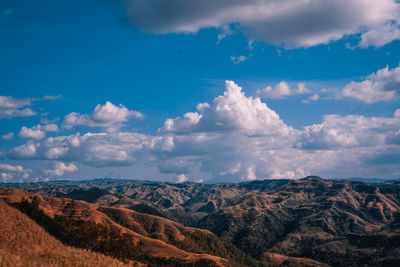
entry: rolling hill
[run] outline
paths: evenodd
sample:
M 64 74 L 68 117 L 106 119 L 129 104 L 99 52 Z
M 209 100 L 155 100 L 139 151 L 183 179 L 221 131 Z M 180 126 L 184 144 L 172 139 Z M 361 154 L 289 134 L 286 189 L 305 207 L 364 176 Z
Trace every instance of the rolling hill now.
M 69 246 L 63 244 L 48 233 L 34 221 L 17 209 L 0 200 L 0 266 L 81 266 L 127 266 L 144 267 L 145 265 L 138 262 L 130 261 L 123 262 L 111 257 L 96 253 L 89 250 L 76 248 Z
M 140 216 L 153 216 L 145 218 L 164 218 L 188 227 L 194 227 L 208 230 L 252 257 L 266 265 L 313 266 L 400 266 L 400 182 L 396 181 L 375 183 L 341 180 L 325 180 L 318 177 L 309 177 L 299 180 L 269 180 L 232 184 L 165 183 L 157 182 L 110 180 L 108 179 L 80 182 L 19 184 L 19 188 L 41 194 L 88 201 L 99 206 L 98 210 L 120 225 L 146 236 L 158 239 L 183 249 L 188 247 L 158 232 L 148 233 L 153 227 L 153 223 L 142 223 L 143 229 L 139 229 L 136 223 L 145 220 Z M 224 253 L 212 253 L 204 247 L 202 250 L 192 250 L 191 253 L 206 253 L 223 257 Z
M 185 227 L 172 221 L 151 215 L 139 213 L 131 210 L 116 208 L 110 208 L 75 200 L 41 196 L 17 189 L 7 188 L 0 188 L 0 198 L 2 202 L 7 204 L 9 208 L 16 209 L 27 215 L 50 234 L 67 245 L 101 253 L 124 261 L 128 260 L 135 261 L 152 266 L 246 266 L 250 264 L 258 264 L 242 252 L 218 238 L 213 234 L 206 230 Z

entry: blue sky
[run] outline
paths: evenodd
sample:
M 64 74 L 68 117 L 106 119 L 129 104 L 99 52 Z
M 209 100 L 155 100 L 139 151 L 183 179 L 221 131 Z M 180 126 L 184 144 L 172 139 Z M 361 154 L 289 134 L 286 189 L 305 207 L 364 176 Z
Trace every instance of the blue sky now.
M 274 178 L 298 178 L 311 174 L 329 177 L 400 177 L 400 126 L 396 111 L 399 107 L 400 78 L 399 5 L 396 1 L 316 1 L 314 6 L 306 1 L 287 0 L 270 6 L 274 1 L 192 1 L 94 0 L 82 1 L 1 1 L 0 6 L 0 80 L 1 141 L 0 181 L 21 181 L 68 178 L 75 179 L 111 176 L 124 178 L 181 181 L 235 181 Z M 77 134 L 80 141 L 78 147 L 65 142 Z M 164 124 L 168 118 L 176 118 L 168 129 Z M 209 107 L 195 110 L 198 103 L 208 103 Z M 21 150 L 30 146 L 36 151 L 27 154 Z M 73 112 L 73 122 L 64 117 Z M 359 14 L 351 14 L 356 8 Z M 260 103 L 254 100 L 261 96 Z

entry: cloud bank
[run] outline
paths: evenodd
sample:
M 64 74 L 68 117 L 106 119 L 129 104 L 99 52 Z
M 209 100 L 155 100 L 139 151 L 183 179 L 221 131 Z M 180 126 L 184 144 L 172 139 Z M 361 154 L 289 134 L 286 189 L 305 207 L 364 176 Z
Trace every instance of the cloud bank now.
M 5 152 L 5 157 L 10 160 L 39 160 L 53 162 L 53 167 L 42 171 L 42 176 L 61 176 L 69 172 L 75 172 L 83 165 L 97 168 L 131 166 L 157 166 L 158 174 L 169 175 L 173 181 L 199 180 L 210 181 L 244 181 L 257 179 L 298 178 L 313 174 L 341 177 L 356 176 L 362 177 L 381 176 L 394 178 L 400 176 L 400 169 L 397 158 L 400 153 L 400 108 L 390 117 L 368 117 L 357 115 L 340 116 L 333 114 L 325 116 L 322 122 L 297 129 L 285 123 L 280 116 L 258 97 L 246 96 L 241 87 L 231 81 L 225 81 L 225 92 L 210 103 L 198 103 L 196 111 L 186 113 L 175 118 L 166 119 L 156 135 L 145 134 L 133 131 L 108 131 L 108 129 L 126 121 L 133 113 L 121 105 L 117 106 L 109 102 L 104 105 L 98 105 L 92 114 L 71 113 L 80 123 L 71 123 L 66 119 L 72 126 L 79 125 L 91 127 L 99 127 L 100 132 L 76 133 L 45 138 L 34 138 Z M 18 172 L 11 170 L 3 170 L 3 176 L 8 179 L 13 175 L 18 178 Z M 387 75 L 379 72 L 373 76 L 381 77 Z M 26 176 L 32 173 L 20 171 Z M 46 126 L 35 126 L 40 130 Z

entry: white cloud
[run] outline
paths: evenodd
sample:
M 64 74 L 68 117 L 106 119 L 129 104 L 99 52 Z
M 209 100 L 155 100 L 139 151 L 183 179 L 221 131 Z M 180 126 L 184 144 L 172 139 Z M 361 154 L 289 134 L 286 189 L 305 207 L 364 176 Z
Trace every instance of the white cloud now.
M 62 98 L 63 97 L 60 93 L 60 95 L 47 95 L 45 96 L 41 99 L 39 100 L 57 100 Z
M 58 117 L 56 117 L 52 119 L 49 119 L 45 117 L 43 117 L 40 119 L 40 123 L 43 124 L 52 124 L 57 122 L 61 119 Z M 45 114 L 46 116 L 49 114 Z M 43 113 L 42 116 L 44 116 Z
M 394 117 L 396 118 L 400 118 L 400 109 L 397 109 L 394 113 Z
M 155 150 L 161 152 L 170 150 L 174 145 L 170 137 L 153 137 L 137 133 L 125 132 L 117 133 L 87 133 L 81 136 L 79 133 L 67 136 L 50 137 L 40 142 L 31 142 L 16 147 L 9 152 L 8 156 L 13 159 L 31 159 L 54 160 L 77 162 L 96 167 L 117 166 L 127 166 L 135 164 L 140 158 L 149 158 L 149 151 Z
M 391 134 L 386 137 L 386 143 L 391 144 L 395 144 L 400 145 L 400 130 L 396 131 L 395 131 Z
M 15 149 L 12 149 L 9 156 L 12 158 L 17 159 L 32 159 L 36 157 L 37 155 L 37 150 L 36 152 L 37 145 L 36 145 L 32 143 L 27 143 L 14 148 Z
M 37 115 L 37 112 L 26 106 L 32 105 L 32 102 L 36 101 L 47 100 L 56 100 L 62 96 L 46 96 L 42 98 L 30 98 L 18 99 L 11 96 L 0 96 L 0 119 L 5 118 L 22 117 L 26 117 L 33 116 Z
M 49 132 L 58 132 L 59 129 L 57 124 L 48 124 L 40 126 L 44 131 Z
M 46 136 L 46 132 L 56 132 L 59 130 L 57 124 L 48 124 L 46 125 L 37 125 L 31 128 L 23 127 L 21 129 L 18 135 L 18 137 L 23 138 L 28 138 L 35 139 L 37 140 L 42 139 Z
M 394 132 L 400 130 L 400 118 L 396 117 L 391 118 L 373 117 L 368 117 L 353 115 L 344 116 L 344 117 L 336 115 L 327 115 L 321 124 L 316 124 L 306 127 L 299 139 L 298 146 L 305 149 L 326 149 L 333 150 L 346 147 L 360 147 L 383 146 L 385 143 L 386 138 Z
M 302 100 L 302 103 L 308 104 L 312 102 L 310 101 L 316 101 L 320 99 L 320 96 L 318 94 L 314 94 L 310 96 L 306 99 Z
M 346 116 L 331 115 L 325 116 L 322 123 L 308 126 L 301 130 L 293 129 L 285 124 L 275 112 L 271 110 L 257 98 L 246 97 L 239 86 L 227 80 L 225 95 L 215 98 L 212 104 L 204 104 L 198 105 L 198 112 L 190 112 L 181 117 L 166 120 L 161 132 L 172 134 L 174 139 L 174 148 L 158 158 L 158 165 L 171 167 L 166 171 L 166 167 L 158 169 L 163 172 L 180 174 L 185 173 L 198 169 L 200 173 L 210 173 L 213 178 L 218 180 L 246 180 L 270 178 L 297 178 L 312 174 L 326 175 L 331 178 L 333 175 L 342 176 L 363 175 L 367 177 L 385 174 L 393 175 L 394 164 L 390 173 L 379 166 L 369 164 L 366 160 L 379 151 L 387 151 L 394 149 L 400 152 L 400 147 L 390 148 L 397 139 L 397 135 L 400 130 L 400 111 L 396 111 L 392 118 L 376 117 L 368 117 L 352 115 Z M 310 96 L 314 101 L 318 97 Z M 336 170 L 339 165 L 341 170 Z M 387 136 L 393 136 L 392 140 Z
M 226 81 L 226 90 L 223 95 L 214 99 L 212 105 L 204 105 L 198 106 L 200 112 L 190 112 L 183 115 L 185 116 L 172 119 L 167 119 L 164 125 L 161 129 L 161 132 L 189 133 L 196 132 L 213 132 L 236 131 L 242 131 L 249 135 L 274 135 L 277 133 L 287 135 L 293 130 L 284 123 L 276 112 L 272 110 L 258 98 L 246 97 L 241 87 L 230 81 Z
M 18 135 L 18 137 L 22 138 L 26 138 L 37 139 L 37 140 L 42 139 L 46 136 L 45 132 L 41 130 L 42 129 L 36 127 L 30 128 L 28 128 L 24 126 L 25 127 L 22 127 Z
M 363 176 L 368 177 L 377 176 L 394 178 L 400 171 L 400 166 L 395 156 L 400 154 L 400 109 L 395 111 L 393 117 L 368 117 L 356 115 L 341 116 L 332 114 L 324 117 L 321 123 L 306 126 L 302 129 L 295 129 L 287 125 L 277 114 L 258 98 L 246 96 L 241 87 L 230 81 L 226 81 L 224 94 L 217 97 L 210 103 L 199 103 L 196 111 L 186 113 L 176 118 L 167 119 L 157 135 L 153 136 L 134 132 L 104 132 L 66 135 L 37 140 L 28 140 L 26 144 L 18 146 L 5 153 L 5 158 L 17 160 L 38 160 L 64 162 L 65 166 L 51 169 L 46 174 L 63 175 L 56 169 L 74 168 L 66 163 L 78 162 L 88 168 L 131 166 L 135 165 L 150 169 L 155 172 L 152 178 L 166 177 L 177 182 L 177 178 L 192 180 L 233 181 L 274 178 L 298 178 L 313 174 L 329 177 Z
M 75 162 L 97 167 L 116 166 L 130 166 L 139 162 L 157 165 L 160 172 L 178 175 L 183 174 L 187 176 L 192 171 L 211 173 L 217 178 L 222 177 L 233 179 L 237 177 L 244 180 L 254 179 L 268 173 L 259 168 L 266 163 L 261 158 L 265 150 L 274 150 L 283 148 L 289 145 L 297 131 L 286 125 L 273 110 L 269 109 L 266 104 L 261 102 L 259 98 L 246 97 L 241 88 L 231 81 L 227 81 L 225 94 L 215 98 L 212 104 L 198 104 L 198 112 L 190 112 L 185 114 L 180 118 L 167 120 L 159 136 L 152 136 L 129 132 L 109 133 L 87 133 L 83 135 L 77 134 L 67 136 L 51 137 L 43 141 L 32 142 L 16 147 L 8 153 L 8 157 L 14 159 L 36 159 Z
M 222 30 L 220 34 L 218 34 L 217 39 L 217 44 L 221 42 L 224 39 L 229 36 L 233 34 L 234 32 L 230 27 L 229 25 L 225 25 L 221 27 L 221 31 Z
M 74 126 L 95 127 L 107 128 L 111 131 L 119 129 L 122 123 L 128 121 L 128 119 L 132 117 L 137 118 L 143 118 L 143 114 L 137 111 L 129 110 L 121 104 L 118 106 L 112 104 L 111 102 L 107 101 L 105 105 L 98 104 L 95 108 L 94 112 L 90 114 L 81 114 L 73 112 L 65 116 L 64 120 L 62 124 L 64 128 L 69 129 L 73 128 Z
M 176 182 L 178 183 L 182 183 L 188 181 L 188 179 L 185 174 L 179 174 L 178 176 L 177 174 Z
M 200 111 L 204 109 L 206 109 L 210 108 L 210 105 L 207 103 L 199 103 L 196 107 L 197 110 Z
M 195 0 L 191 1 L 179 0 L 124 0 L 132 24 L 144 30 L 155 33 L 195 33 L 201 29 L 213 27 L 224 29 L 232 23 L 249 38 L 277 45 L 283 45 L 288 48 L 307 47 L 328 43 L 342 38 L 347 35 L 360 34 L 362 39 L 361 43 L 363 47 L 371 45 L 379 47 L 391 41 L 399 38 L 395 30 L 399 24 L 399 4 L 394 0 L 338 0 L 334 1 L 318 0 L 314 1 L 304 0 L 273 0 L 269 1 L 249 0 L 221 0 L 217 1 L 207 0 Z
M 22 166 L 18 165 L 15 166 L 10 164 L 0 163 L 0 181 L 4 182 L 8 182 L 15 181 L 21 179 L 27 179 L 32 171 L 31 169 L 26 169 Z
M 388 101 L 392 100 L 400 91 L 400 67 L 398 67 L 391 69 L 387 66 L 385 68 L 381 69 L 374 73 L 366 77 L 366 79 L 360 82 L 355 82 L 353 81 L 347 84 L 342 90 L 342 91 L 338 97 L 341 98 L 353 98 L 363 102 L 369 104 L 377 102 Z
M 230 60 L 231 58 L 231 60 L 234 64 L 238 64 L 247 60 L 247 57 L 243 55 L 239 56 L 231 56 Z
M 22 117 L 26 117 L 33 116 L 37 115 L 37 112 L 36 112 L 30 108 L 21 109 L 7 108 L 6 109 L 0 108 L 0 119 L 5 118 Z
M 14 138 L 15 137 L 13 132 L 9 132 L 9 133 L 2 135 L 2 139 L 5 140 L 10 140 Z
M 1 109 L 8 108 L 21 108 L 30 105 L 32 101 L 31 99 L 17 99 L 11 96 L 0 96 L 0 107 Z
M 400 38 L 399 20 L 395 24 L 391 23 L 384 24 L 377 27 L 368 31 L 361 36 L 360 47 L 366 48 L 371 46 L 380 47 L 385 45 L 395 40 L 399 40 Z
M 78 171 L 78 169 L 73 163 L 67 164 L 66 164 L 63 162 L 56 161 L 54 164 L 53 169 L 49 169 L 43 170 L 44 173 L 51 176 L 53 175 L 56 176 L 62 176 L 64 173 L 69 172 L 73 172 Z
M 212 104 L 202 104 L 197 106 L 198 112 L 190 112 L 181 117 L 166 120 L 161 132 L 174 134 L 174 149 L 164 154 L 164 158 L 159 158 L 159 165 L 163 166 L 164 162 L 169 167 L 168 172 L 179 173 L 186 170 L 193 170 L 198 169 L 202 172 L 210 172 L 215 179 L 230 180 L 234 179 L 251 180 L 262 177 L 267 178 L 278 171 L 271 168 L 271 159 L 268 151 L 284 150 L 292 146 L 298 131 L 286 125 L 273 110 L 269 109 L 266 104 L 261 102 L 259 98 L 246 97 L 242 89 L 233 82 L 226 81 L 226 90 L 223 95 L 215 98 Z M 279 168 L 276 162 L 274 168 Z M 177 163 L 173 159 L 180 159 Z M 159 171 L 166 171 L 162 167 Z
M 0 163 L 0 171 L 6 171 L 19 172 L 23 172 L 24 170 L 24 168 L 23 167 L 18 165 L 16 166 L 11 165 L 7 164 Z
M 289 84 L 287 82 L 283 81 L 273 86 L 267 86 L 266 88 L 259 90 L 257 90 L 257 95 L 258 97 L 267 99 L 270 98 L 278 98 L 276 99 L 282 98 L 293 95 L 300 94 L 306 94 L 310 93 L 310 91 L 305 85 L 305 83 L 299 83 L 297 84 L 297 88 L 294 89 L 290 88 Z

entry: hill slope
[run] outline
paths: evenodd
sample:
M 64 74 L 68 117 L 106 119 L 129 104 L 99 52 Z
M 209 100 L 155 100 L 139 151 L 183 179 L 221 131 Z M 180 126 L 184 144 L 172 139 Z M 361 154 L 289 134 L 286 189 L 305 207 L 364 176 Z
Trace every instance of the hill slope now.
M 198 226 L 212 231 L 257 258 L 263 259 L 265 252 L 277 253 L 297 257 L 305 257 L 315 259 L 336 266 L 377 266 L 400 265 L 400 184 L 391 184 L 371 185 L 358 182 L 339 181 L 335 182 L 313 177 L 301 180 L 293 181 L 274 193 L 254 193 L 245 196 L 230 207 L 209 215 L 199 222 Z
M 400 182 L 396 181 L 381 183 L 366 183 L 357 181 L 335 180 L 325 180 L 318 177 L 308 177 L 300 180 L 271 180 L 257 181 L 235 184 L 203 184 L 187 183 L 179 184 L 155 182 L 100 180 L 81 182 L 26 184 L 17 185 L 22 188 L 39 193 L 86 200 L 103 205 L 139 211 L 168 218 L 188 226 L 206 229 L 239 248 L 243 251 L 266 264 L 277 263 L 299 265 L 299 260 L 303 264 L 317 266 L 322 262 L 336 266 L 385 266 L 389 265 L 400 266 Z M 132 223 L 119 216 L 106 213 L 119 223 L 128 227 L 133 227 Z M 154 235 L 158 238 L 166 238 L 161 235 Z M 308 259 L 318 260 L 313 262 Z
M 80 201 L 35 195 L 18 189 L 0 188 L 0 197 L 10 205 L 19 209 L 33 219 L 48 232 L 63 242 L 69 245 L 96 251 L 122 259 L 136 260 L 154 266 L 245 266 L 246 260 L 253 261 L 240 251 L 220 240 L 213 234 L 205 230 L 187 228 L 174 222 L 158 217 L 124 209 L 108 208 Z M 214 255 L 224 255 L 227 259 Z
M 140 181 L 130 181 L 102 179 L 77 182 L 32 183 L 22 184 L 12 184 L 7 186 L 15 187 L 35 193 L 48 196 L 62 197 L 88 201 L 89 202 L 103 205 L 128 208 L 134 210 L 167 218 L 189 226 L 195 226 L 198 221 L 209 214 L 229 206 L 233 204 L 237 199 L 251 192 L 274 192 L 291 181 L 289 180 L 275 180 L 255 181 L 236 184 L 231 183 L 221 184 L 187 183 L 171 183 Z
M 101 254 L 86 250 L 66 246 L 50 235 L 32 220 L 15 208 L 11 207 L 2 200 L 0 200 L 0 266 L 94 266 L 146 266 L 139 263 L 135 263 L 132 261 L 128 263 L 124 263 L 118 260 Z

